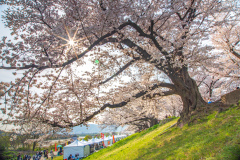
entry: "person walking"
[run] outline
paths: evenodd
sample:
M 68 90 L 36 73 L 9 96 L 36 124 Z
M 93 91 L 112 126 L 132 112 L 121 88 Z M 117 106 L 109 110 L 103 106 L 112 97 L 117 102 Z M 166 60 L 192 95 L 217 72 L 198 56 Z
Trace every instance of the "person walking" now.
M 21 155 L 22 154 L 18 153 L 17 158 L 17 160 L 22 160 Z
M 54 156 L 53 152 L 52 148 L 50 152 L 51 160 L 53 160 L 53 156 Z
M 48 150 L 46 150 L 46 157 L 48 160 Z

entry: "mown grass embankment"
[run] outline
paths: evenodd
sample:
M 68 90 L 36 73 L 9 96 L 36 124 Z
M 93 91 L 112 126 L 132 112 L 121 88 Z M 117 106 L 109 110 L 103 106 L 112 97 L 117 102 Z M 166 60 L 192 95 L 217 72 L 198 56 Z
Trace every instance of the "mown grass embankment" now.
M 220 113 L 216 112 L 197 120 L 194 124 L 182 126 L 182 128 L 176 127 L 169 128 L 166 132 L 162 133 L 167 128 L 177 122 L 177 118 L 161 126 L 155 126 L 145 131 L 134 134 L 121 141 L 120 141 L 109 147 L 91 155 L 84 159 L 89 160 L 93 159 L 110 160 L 144 160 L 149 159 L 153 160 L 162 159 L 166 160 L 191 159 L 226 160 L 236 160 L 240 159 L 240 106 L 233 107 L 226 111 Z

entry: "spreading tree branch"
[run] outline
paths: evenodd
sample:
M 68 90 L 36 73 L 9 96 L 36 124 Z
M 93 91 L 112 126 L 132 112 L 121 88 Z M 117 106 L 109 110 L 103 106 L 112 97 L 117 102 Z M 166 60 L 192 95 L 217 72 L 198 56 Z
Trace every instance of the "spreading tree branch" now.
M 92 113 L 84 119 L 82 119 L 84 120 L 77 123 L 73 123 L 65 120 L 63 121 L 67 124 L 62 124 L 62 122 L 57 122 L 52 120 L 46 119 L 41 119 L 42 122 L 51 125 L 53 127 L 59 127 L 61 128 L 72 127 L 80 125 L 87 121 L 90 121 L 92 119 L 102 111 L 108 107 L 109 108 L 120 108 L 126 105 L 130 102 L 133 100 L 131 99 L 136 99 L 148 94 L 150 92 L 160 87 L 167 87 L 174 88 L 174 86 L 173 84 L 165 83 L 161 83 L 159 84 L 155 84 L 152 86 L 147 89 L 149 90 L 143 90 L 139 92 L 133 96 L 121 102 L 115 104 L 111 104 L 107 103 L 102 106 L 101 108 L 96 111 Z
M 126 69 L 130 66 L 135 62 L 138 60 L 140 60 L 140 57 L 137 57 L 135 58 L 122 67 L 121 66 L 120 70 L 110 77 L 108 78 L 104 81 L 99 83 L 100 85 L 103 84 L 107 83 L 109 81 L 120 74 Z
M 141 36 L 151 39 L 162 54 L 166 56 L 167 60 L 169 58 L 168 55 L 168 54 L 163 48 L 157 41 L 155 37 L 145 33 L 143 31 L 137 24 L 129 20 L 129 21 L 124 23 L 117 28 L 110 32 L 102 36 L 87 48 L 86 50 L 79 54 L 75 57 L 59 65 L 46 66 L 42 66 L 33 64 L 27 65 L 21 67 L 9 66 L 11 67 L 0 66 L 0 69 L 15 69 L 22 70 L 32 68 L 37 68 L 39 71 L 42 70 L 50 68 L 57 68 L 64 67 L 74 62 L 80 58 L 81 58 L 84 56 L 95 47 L 104 43 L 100 43 L 102 42 L 107 38 L 112 36 L 113 35 L 119 31 L 117 30 L 121 30 L 127 26 L 130 26 L 134 28 L 140 35 Z

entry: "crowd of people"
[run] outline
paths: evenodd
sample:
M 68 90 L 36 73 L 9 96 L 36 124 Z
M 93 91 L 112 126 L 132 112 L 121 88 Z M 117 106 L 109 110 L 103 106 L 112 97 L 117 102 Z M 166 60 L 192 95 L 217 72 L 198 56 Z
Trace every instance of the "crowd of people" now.
M 23 154 L 23 158 L 20 153 L 17 155 L 17 160 L 30 160 L 31 158 L 31 156 L 26 154 L 24 156 Z
M 67 160 L 79 160 L 79 154 L 75 154 L 75 155 L 74 157 L 71 153 Z
M 40 151 L 36 153 L 36 154 L 31 157 L 31 156 L 26 154 L 22 156 L 20 153 L 17 155 L 17 160 L 30 160 L 32 157 L 32 160 L 40 160 L 42 156 L 43 158 L 44 156 L 44 159 L 52 158 L 50 159 L 52 160 L 54 155 L 53 152 L 53 150 L 50 151 L 50 158 L 48 154 L 49 154 L 48 150 L 42 150 L 44 151 Z

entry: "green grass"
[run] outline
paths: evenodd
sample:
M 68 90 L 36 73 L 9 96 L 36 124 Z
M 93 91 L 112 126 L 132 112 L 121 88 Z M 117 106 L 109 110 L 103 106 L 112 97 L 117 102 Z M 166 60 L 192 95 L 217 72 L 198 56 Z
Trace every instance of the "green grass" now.
M 93 159 L 110 160 L 144 160 L 148 159 L 155 160 L 159 159 L 166 160 L 176 160 L 180 159 L 193 160 L 203 159 L 212 160 L 236 160 L 240 159 L 240 106 L 229 108 L 231 109 L 220 113 L 215 112 L 201 119 L 199 119 L 194 124 L 186 125 L 181 128 L 177 127 L 173 127 L 162 133 L 165 129 L 177 122 L 177 118 L 161 126 L 155 126 L 145 131 L 134 134 L 120 141 L 109 147 L 91 155 L 84 159 L 89 160 Z
M 60 156 L 53 157 L 53 160 L 63 160 L 63 156 L 64 155 Z

